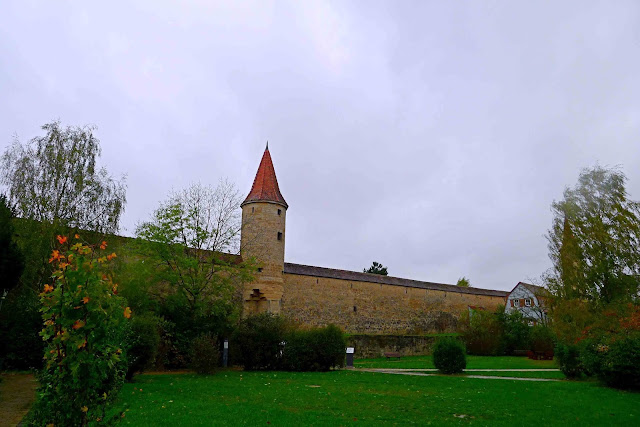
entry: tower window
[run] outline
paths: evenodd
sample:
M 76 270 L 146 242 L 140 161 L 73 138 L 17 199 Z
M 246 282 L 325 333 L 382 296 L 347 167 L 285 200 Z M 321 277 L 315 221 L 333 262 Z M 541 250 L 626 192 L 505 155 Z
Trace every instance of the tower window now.
M 263 271 L 263 268 L 261 267 L 256 270 L 260 273 Z
M 281 213 L 281 209 L 278 209 L 277 212 L 277 213 L 280 217 Z
M 277 238 L 280 242 L 282 239 L 282 232 L 278 232 L 277 234 Z
M 357 312 L 357 307 L 355 306 L 353 306 L 353 312 Z
M 252 207 L 252 213 L 254 213 L 254 209 L 256 208 Z

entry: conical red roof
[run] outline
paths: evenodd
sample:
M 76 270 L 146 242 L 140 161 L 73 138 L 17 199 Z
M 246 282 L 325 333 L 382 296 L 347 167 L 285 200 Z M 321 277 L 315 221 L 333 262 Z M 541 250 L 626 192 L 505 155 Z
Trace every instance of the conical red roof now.
M 241 205 L 251 202 L 266 201 L 280 204 L 287 208 L 289 207 L 280 192 L 275 172 L 269 151 L 268 146 L 266 147 L 250 192 Z

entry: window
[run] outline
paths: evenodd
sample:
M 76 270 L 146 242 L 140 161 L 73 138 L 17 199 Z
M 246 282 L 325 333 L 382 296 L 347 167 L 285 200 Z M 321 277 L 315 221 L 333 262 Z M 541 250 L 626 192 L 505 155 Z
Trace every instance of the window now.
M 355 306 L 353 306 L 353 312 L 357 312 L 357 307 Z
M 278 209 L 277 212 L 278 216 L 282 215 L 281 214 L 281 209 Z
M 256 208 L 252 207 L 252 213 L 254 213 L 254 209 Z
M 531 305 L 531 300 L 532 299 L 529 298 L 525 299 L 525 305 L 526 307 L 530 307 Z
M 282 232 L 278 232 L 277 235 L 277 240 L 281 241 L 282 239 Z
M 258 268 L 258 271 L 259 273 L 263 271 L 263 268 Z
M 518 307 L 520 306 L 520 302 L 519 299 L 514 299 L 516 300 L 511 300 L 513 301 L 513 305 L 514 307 Z

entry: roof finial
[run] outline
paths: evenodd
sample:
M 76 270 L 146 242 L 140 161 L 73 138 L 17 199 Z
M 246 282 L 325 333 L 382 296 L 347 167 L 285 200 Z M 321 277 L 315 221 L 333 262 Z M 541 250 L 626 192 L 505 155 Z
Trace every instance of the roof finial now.
M 266 145 L 266 150 L 268 150 L 268 139 Z

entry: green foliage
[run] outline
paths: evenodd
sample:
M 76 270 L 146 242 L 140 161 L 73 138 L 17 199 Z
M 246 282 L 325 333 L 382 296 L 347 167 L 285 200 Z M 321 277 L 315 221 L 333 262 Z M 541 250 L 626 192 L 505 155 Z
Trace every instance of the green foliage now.
M 497 355 L 502 353 L 502 342 L 503 326 L 501 322 L 501 317 L 502 313 L 496 312 L 497 313 L 481 310 L 477 310 L 470 313 L 467 311 L 461 317 L 459 324 L 459 331 L 465 344 L 469 354 L 478 355 Z
M 596 305 L 605 305 L 614 301 L 627 301 L 637 297 L 640 283 L 640 244 L 640 206 L 637 202 L 629 200 L 625 187 L 626 177 L 622 172 L 597 166 L 581 173 L 576 187 L 564 191 L 564 199 L 552 205 L 554 216 L 552 229 L 548 233 L 550 256 L 554 264 L 554 269 L 547 278 L 548 286 L 555 295 L 562 299 L 584 299 Z
M 470 285 L 470 280 L 463 276 L 464 277 L 459 278 L 456 284 L 456 286 L 465 287 L 470 287 L 471 283 Z
M 234 361 L 240 364 L 247 370 L 276 370 L 282 368 L 282 356 L 284 348 L 284 340 L 291 328 L 284 318 L 268 313 L 264 313 L 245 318 L 239 324 L 230 341 L 230 347 L 234 347 Z
M 599 340 L 592 342 L 585 347 L 583 358 L 588 372 L 595 375 L 607 385 L 616 388 L 640 390 L 640 333 L 634 332 L 635 333 L 626 334 L 619 336 L 606 336 Z
M 45 365 L 39 376 L 38 398 L 33 410 L 34 418 L 39 424 L 72 425 L 85 425 L 90 422 L 104 421 L 106 407 L 116 398 L 124 378 L 126 367 L 123 351 L 125 336 L 125 321 L 131 314 L 123 299 L 117 295 L 117 284 L 114 284 L 105 266 L 115 255 L 102 253 L 78 242 L 69 247 L 66 237 L 57 236 L 62 247 L 53 251 L 50 261 L 55 267 L 50 284 L 46 284 L 41 294 L 42 314 L 44 325 L 41 335 L 46 344 L 44 355 Z M 106 242 L 102 243 L 100 250 L 106 249 Z
M 42 327 L 42 318 L 39 310 L 40 304 L 37 292 L 29 287 L 20 285 L 9 293 L 3 304 L 2 312 L 0 312 L 0 363 L 2 369 L 28 370 L 41 367 L 44 344 L 38 332 Z
M 512 355 L 515 350 L 525 350 L 530 348 L 530 340 L 531 328 L 528 324 L 528 321 L 525 319 L 520 311 L 515 311 L 508 314 L 504 313 L 503 307 L 501 307 L 497 310 L 501 313 L 499 317 L 502 324 L 502 336 L 501 349 L 504 354 L 508 355 Z
M 14 216 L 13 212 L 6 197 L 0 194 L 0 297 L 4 297 L 4 294 L 18 285 L 20 277 L 24 269 L 24 257 L 14 239 L 15 229 L 12 221 Z M 0 303 L 1 308 L 2 302 Z
M 388 274 L 387 267 L 385 267 L 381 264 L 377 262 L 373 261 L 372 266 L 367 269 L 363 269 L 363 272 L 368 273 L 382 275 L 387 276 Z
M 18 216 L 49 224 L 59 224 L 78 229 L 110 233 L 117 231 L 120 217 L 126 200 L 124 180 L 118 181 L 112 178 L 104 168 L 98 168 L 96 162 L 100 154 L 99 140 L 94 135 L 95 127 L 61 127 L 59 120 L 41 126 L 46 135 L 36 137 L 24 146 L 17 140 L 3 153 L 0 168 L 0 180 L 7 186 L 9 199 L 16 207 Z
M 158 319 L 154 316 L 149 314 L 135 315 L 131 320 L 129 330 L 127 334 L 127 357 L 128 367 L 126 377 L 130 381 L 135 373 L 142 372 L 152 366 L 155 362 L 160 344 L 160 337 Z
M 553 352 L 555 345 L 555 337 L 552 331 L 549 327 L 542 325 L 536 325 L 531 327 L 530 334 L 530 347 L 532 351 L 537 352 L 549 353 Z
M 191 348 L 191 366 L 193 370 L 199 374 L 210 374 L 214 372 L 218 365 L 220 356 L 216 338 L 206 334 L 198 337 L 193 341 Z
M 466 350 L 464 344 L 459 340 L 455 338 L 446 337 L 437 340 L 434 346 L 433 353 L 433 364 L 439 371 L 445 374 L 451 374 L 463 372 L 466 367 Z
M 334 367 L 339 367 L 344 365 L 346 342 L 342 331 L 336 325 L 330 325 L 324 328 L 318 328 L 307 330 L 297 330 L 287 333 L 283 356 L 283 369 L 293 371 L 327 371 Z
M 581 346 L 574 344 L 569 344 L 559 343 L 556 345 L 554 357 L 560 369 L 567 378 L 571 378 L 573 379 L 578 378 L 582 375 L 583 369 L 581 357 Z

